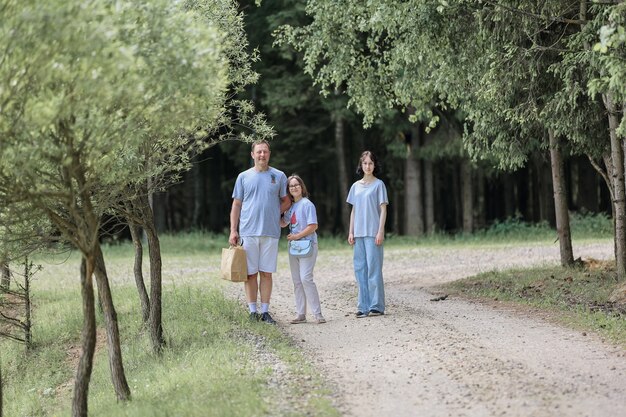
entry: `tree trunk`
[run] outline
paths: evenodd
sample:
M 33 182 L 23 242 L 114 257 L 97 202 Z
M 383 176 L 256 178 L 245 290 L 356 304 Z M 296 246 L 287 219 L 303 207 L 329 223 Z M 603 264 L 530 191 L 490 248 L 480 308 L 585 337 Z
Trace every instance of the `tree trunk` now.
M 150 332 L 153 350 L 154 353 L 160 353 L 165 344 L 163 336 L 162 319 L 162 287 L 160 243 L 154 225 L 149 225 L 146 229 L 148 242 L 150 262 Z
M 348 229 L 347 225 L 349 221 L 350 211 L 347 202 L 346 203 L 348 190 L 350 186 L 347 172 L 345 152 L 345 140 L 344 119 L 338 110 L 335 114 L 335 143 L 337 162 L 337 167 L 339 178 L 339 193 L 341 213 L 341 218 L 339 224 L 342 231 L 346 233 Z
M 1 365 L 0 367 L 0 417 L 3 417 L 3 381 L 2 376 Z
M 584 210 L 588 212 L 595 213 L 599 212 L 600 208 L 599 201 L 600 201 L 598 177 L 593 169 L 586 159 L 580 158 L 579 157 L 577 167 L 577 184 L 579 192 L 577 194 L 576 202 L 579 209 Z
M 159 238 L 155 226 L 153 213 L 147 201 L 143 200 L 141 208 L 143 221 L 142 225 L 147 236 L 150 264 L 150 317 L 149 324 L 152 347 L 154 353 L 159 354 L 164 346 L 165 342 L 163 337 L 162 316 L 162 265 Z
M 425 226 L 425 230 L 428 235 L 434 234 L 435 230 L 435 210 L 434 187 L 433 162 L 429 160 L 424 160 L 423 164 L 424 170 L 424 196 Z
M 88 413 L 88 393 L 96 342 L 96 331 L 95 308 L 92 278 L 94 269 L 94 260 L 83 257 L 81 264 L 81 292 L 83 304 L 83 316 L 84 320 L 81 338 L 81 344 L 82 350 L 76 374 L 72 403 L 72 417 L 87 417 Z
M 206 201 L 204 193 L 204 187 L 202 171 L 202 167 L 198 161 L 199 159 L 197 155 L 194 158 L 190 173 L 193 190 L 193 209 L 191 223 L 193 229 L 198 230 L 202 228 L 202 216 L 206 211 L 203 203 Z
M 536 194 L 538 199 L 537 201 L 539 210 L 539 216 L 537 221 L 547 221 L 553 225 L 554 213 L 554 202 L 552 186 L 551 187 L 552 178 L 551 171 L 548 165 L 541 155 L 536 154 L 534 158 L 536 171 L 537 185 L 538 185 Z
M 452 224 L 452 228 L 456 231 L 462 230 L 462 224 L 463 220 L 462 213 L 461 182 L 459 169 L 458 169 L 460 162 L 456 158 L 453 162 L 454 166 L 452 176 L 451 174 L 452 179 L 449 184 L 450 190 L 450 200 L 451 213 L 450 220 Z
M 614 213 L 615 225 L 615 249 L 616 267 L 618 279 L 622 280 L 626 278 L 626 192 L 624 179 L 624 150 L 622 141 L 617 134 L 617 129 L 619 125 L 619 121 L 617 116 L 616 107 L 611 94 L 604 94 L 603 100 L 608 113 L 610 138 L 611 144 L 612 176 Z
M 130 399 L 131 395 L 130 390 L 125 375 L 123 364 L 120 339 L 117 317 L 113 302 L 103 255 L 99 243 L 95 248 L 95 274 L 99 297 L 102 305 L 107 333 L 107 341 L 111 378 L 118 401 L 126 401 Z
M 549 139 L 551 160 L 552 178 L 555 207 L 556 226 L 560 245 L 560 258 L 562 266 L 572 266 L 574 263 L 573 251 L 571 239 L 570 225 L 565 182 L 565 174 L 560 141 L 555 135 L 553 131 L 549 130 Z
M 527 175 L 527 187 L 525 187 L 526 203 L 526 220 L 534 222 L 538 221 L 537 216 L 535 190 L 535 185 L 538 181 L 533 164 L 528 164 Z
M 32 347 L 32 334 L 31 327 L 32 329 L 31 312 L 31 302 L 30 283 L 32 276 L 32 262 L 28 259 L 25 260 L 24 283 L 24 335 L 26 350 L 30 350 Z
M 0 288 L 3 289 L 8 290 L 10 286 L 10 271 L 8 263 L 4 262 L 0 262 Z
M 399 203 L 402 198 L 401 194 L 398 190 L 394 189 L 391 191 L 394 204 L 392 206 L 392 232 L 397 235 L 400 235 L 402 231 L 401 230 L 400 218 L 401 214 L 400 212 L 401 206 Z
M 478 230 L 484 228 L 486 225 L 486 217 L 485 194 L 485 183 L 484 174 L 483 170 L 480 168 L 476 170 L 476 177 L 475 184 L 476 194 L 474 212 L 474 230 Z
M 518 206 L 519 202 L 516 200 L 515 189 L 517 185 L 517 176 L 513 173 L 507 173 L 502 176 L 500 183 L 503 188 L 502 193 L 503 211 L 505 219 L 509 219 L 517 217 L 516 209 Z M 496 213 L 500 213 L 499 209 Z
M 143 248 L 141 240 L 141 231 L 139 226 L 135 223 L 129 222 L 129 226 L 133 243 L 135 248 L 134 273 L 135 281 L 139 296 L 142 314 L 142 320 L 145 325 L 149 324 L 150 308 L 150 303 L 143 276 L 143 271 L 142 267 L 143 259 Z
M 422 192 L 421 162 L 417 154 L 420 144 L 421 126 L 413 124 L 411 127 L 410 141 L 405 162 L 405 231 L 406 235 L 420 237 L 424 234 L 423 217 Z
M 462 204 L 462 213 L 463 233 L 471 234 L 473 230 L 473 187 L 471 163 L 468 158 L 464 158 L 461 162 L 461 182 Z

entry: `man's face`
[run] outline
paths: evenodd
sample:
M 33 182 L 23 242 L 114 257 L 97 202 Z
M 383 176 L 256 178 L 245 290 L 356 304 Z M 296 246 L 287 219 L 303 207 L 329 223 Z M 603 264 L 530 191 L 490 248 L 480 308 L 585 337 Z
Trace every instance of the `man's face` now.
M 269 164 L 270 154 L 271 153 L 269 147 L 265 144 L 257 144 L 251 153 L 251 156 L 254 161 L 256 167 L 263 168 L 267 168 L 268 164 Z

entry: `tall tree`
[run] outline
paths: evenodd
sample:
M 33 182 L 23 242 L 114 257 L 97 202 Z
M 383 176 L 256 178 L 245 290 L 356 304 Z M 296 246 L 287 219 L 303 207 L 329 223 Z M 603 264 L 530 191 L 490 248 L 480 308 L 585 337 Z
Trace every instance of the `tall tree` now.
M 186 161 L 188 156 L 175 153 L 182 143 L 201 140 L 224 116 L 227 58 L 221 55 L 221 31 L 181 9 L 179 4 L 156 0 L 139 5 L 126 1 L 55 1 L 44 4 L 11 1 L 4 4 L 0 38 L 5 52 L 0 63 L 0 211 L 18 204 L 26 204 L 36 213 L 43 213 L 66 238 L 83 253 L 86 274 L 82 280 L 85 323 L 83 333 L 83 349 L 75 390 L 74 415 L 87 415 L 86 389 L 89 383 L 94 343 L 93 295 L 92 276 L 95 272 L 101 296 L 110 297 L 98 239 L 101 215 L 123 197 L 130 184 L 141 184 L 162 172 L 175 170 L 179 161 Z M 114 385 L 118 399 L 129 399 L 130 393 L 124 375 L 115 312 L 110 299 L 105 313 Z M 137 162 L 143 160 L 146 148 L 162 155 L 160 164 L 147 167 Z
M 566 1 L 542 2 L 413 0 L 405 2 L 391 0 L 359 3 L 322 0 L 310 1 L 306 4 L 313 21 L 304 26 L 283 28 L 282 37 L 305 53 L 306 70 L 327 90 L 344 83 L 352 105 L 363 114 L 365 123 L 370 123 L 389 106 L 413 106 L 428 110 L 432 101 L 462 109 L 465 113 L 468 127 L 464 140 L 473 158 L 496 157 L 500 167 L 512 167 L 524 165 L 529 154 L 536 149 L 548 150 L 548 129 L 571 141 L 573 152 L 585 152 L 590 146 L 590 139 L 582 139 L 590 130 L 591 123 L 584 124 L 581 117 L 571 118 L 572 112 L 590 112 L 596 115 L 587 120 L 597 121 L 598 110 L 592 98 L 584 94 L 584 85 L 590 85 L 601 72 L 594 68 L 592 54 L 585 55 L 584 38 L 598 30 L 604 15 L 614 16 L 623 3 L 619 1 L 590 5 L 588 19 L 580 19 L 579 10 Z M 566 94 L 582 84 L 582 93 Z M 578 25 L 582 22 L 589 22 L 582 32 Z M 583 98 L 578 103 L 572 97 Z

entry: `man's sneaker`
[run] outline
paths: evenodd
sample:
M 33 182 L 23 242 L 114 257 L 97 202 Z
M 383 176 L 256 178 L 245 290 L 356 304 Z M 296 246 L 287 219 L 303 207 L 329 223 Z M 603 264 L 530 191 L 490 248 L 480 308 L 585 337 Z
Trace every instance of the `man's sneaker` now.
M 260 317 L 260 320 L 269 324 L 276 324 L 276 322 L 271 316 L 268 311 L 264 313 L 262 313 Z
M 362 318 L 367 317 L 367 314 L 360 311 L 357 311 L 356 316 L 358 318 Z
M 260 315 L 256 312 L 251 312 L 249 315 L 249 320 L 253 322 L 259 321 L 260 319 Z
M 321 315 L 317 315 L 319 316 L 316 316 L 316 320 L 317 324 L 321 324 L 326 323 L 326 319 Z
M 373 309 L 371 310 L 370 310 L 369 314 L 372 316 L 377 316 L 384 315 L 384 312 L 379 311 L 374 309 Z

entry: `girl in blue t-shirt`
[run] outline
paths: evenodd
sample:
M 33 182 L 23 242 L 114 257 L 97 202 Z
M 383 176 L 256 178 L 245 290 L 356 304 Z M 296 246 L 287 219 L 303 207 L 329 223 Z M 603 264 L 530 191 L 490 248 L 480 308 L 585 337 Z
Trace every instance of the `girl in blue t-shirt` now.
M 318 291 L 313 278 L 313 272 L 318 252 L 316 231 L 318 226 L 316 211 L 314 204 L 308 198 L 308 191 L 302 179 L 297 175 L 292 175 L 287 179 L 288 194 L 292 201 L 291 207 L 286 211 L 281 219 L 281 227 L 290 226 L 290 232 L 287 236 L 288 242 L 305 239 L 311 241 L 312 247 L 310 255 L 303 257 L 289 256 L 289 261 L 294 289 L 296 309 L 296 317 L 289 323 L 297 324 L 306 322 L 306 316 L 307 304 L 317 323 L 321 324 L 327 322 L 322 314 Z
M 348 238 L 348 242 L 354 246 L 353 259 L 355 275 L 358 286 L 358 299 L 356 317 L 361 318 L 369 315 L 374 316 L 383 315 L 385 311 L 384 287 L 382 270 L 383 264 L 383 247 L 388 200 L 385 184 L 375 176 L 379 173 L 379 165 L 376 158 L 372 152 L 366 151 L 361 154 L 356 174 L 363 175 L 362 179 L 352 185 L 347 198 L 347 202 L 352 205 Z

